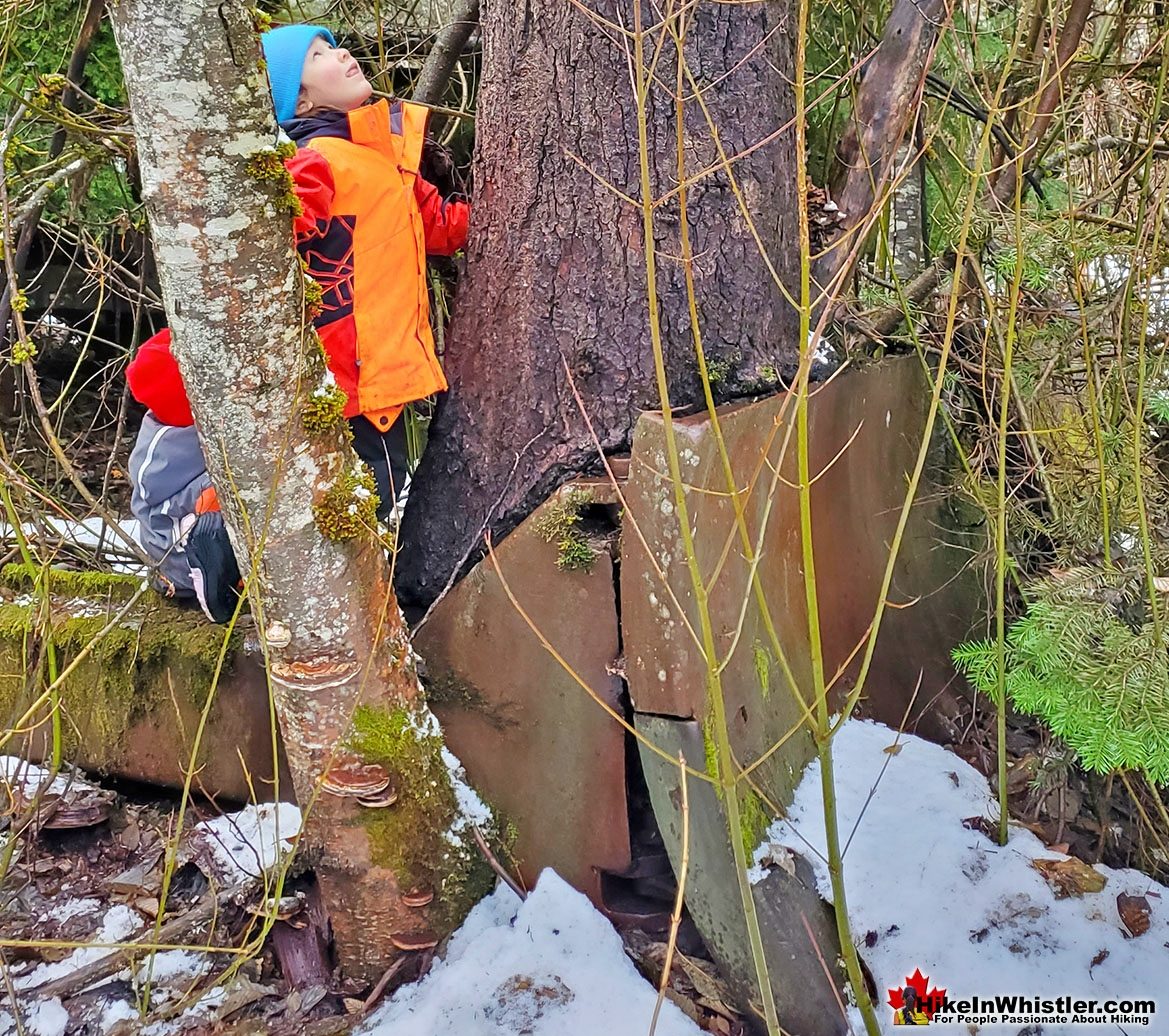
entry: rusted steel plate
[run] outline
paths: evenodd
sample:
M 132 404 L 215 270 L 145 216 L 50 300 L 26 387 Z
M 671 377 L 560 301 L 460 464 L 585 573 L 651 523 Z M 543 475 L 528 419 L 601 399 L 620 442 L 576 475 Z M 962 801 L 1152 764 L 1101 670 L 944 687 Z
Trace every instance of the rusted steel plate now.
M 781 808 L 787 805 L 813 749 L 801 701 L 812 705 L 812 674 L 800 533 L 794 399 L 774 398 L 720 411 L 722 432 L 737 486 L 752 488 L 743 511 L 769 613 L 769 623 L 753 594 L 747 553 L 737 534 L 717 443 L 706 415 L 680 420 L 675 427 L 698 566 L 709 592 L 711 625 L 733 753 L 743 767 L 764 759 L 751 778 Z M 814 557 L 825 670 L 829 678 L 839 671 L 834 700 L 855 685 L 857 666 L 876 606 L 908 478 L 922 440 L 928 392 L 918 361 L 907 357 L 845 375 L 818 389 L 809 404 Z M 635 434 L 622 535 L 621 601 L 627 677 L 638 729 L 672 754 L 682 745 L 702 770 L 711 751 L 707 680 L 695 595 L 684 555 L 660 415 L 644 415 Z M 865 713 L 897 726 L 935 704 L 954 678 L 949 653 L 980 615 L 978 589 L 961 567 L 971 553 L 952 547 L 937 485 L 926 478 L 911 512 L 886 610 L 863 701 Z M 721 805 L 708 786 L 697 787 L 691 820 L 703 861 L 690 869 L 686 892 L 690 912 L 706 943 L 741 991 L 754 981 L 732 866 L 708 840 L 726 837 Z M 681 855 L 675 769 L 643 749 L 642 756 L 654 809 L 676 868 Z M 778 996 L 790 993 L 777 969 L 801 968 L 814 958 L 793 928 L 790 898 L 805 895 L 794 887 L 775 889 L 768 910 L 790 950 L 791 962 L 771 963 Z M 735 835 L 754 845 L 762 832 L 758 823 Z M 928 713 L 918 728 L 939 734 L 937 712 Z M 796 1023 L 779 1013 L 788 1031 L 815 1032 Z M 784 676 L 781 653 L 792 675 Z
M 793 853 L 791 873 L 781 867 L 772 868 L 752 890 L 778 1017 L 785 1032 L 809 1036 L 837 1036 L 849 1030 L 837 1004 L 843 999 L 841 969 L 832 970 L 836 990 L 821 961 L 836 963 L 840 954 L 833 915 L 817 894 L 810 864 Z M 750 952 L 724 810 L 712 784 L 689 777 L 687 781 L 690 832 L 686 903 L 715 959 L 732 986 L 740 1005 L 761 1004 L 755 966 Z M 642 748 L 642 760 L 655 811 L 677 867 L 679 861 L 683 826 L 679 767 Z M 704 737 L 697 721 L 638 715 L 636 722 L 640 731 L 674 758 L 681 752 L 688 765 L 701 770 L 704 766 Z
M 442 722 L 448 745 L 464 764 L 475 787 L 515 825 L 515 852 L 523 878 L 531 885 L 542 868 L 552 866 L 568 881 L 601 904 L 599 870 L 624 871 L 631 863 L 625 787 L 625 733 L 542 643 L 510 600 L 489 557 L 452 589 L 414 640 L 426 664 L 432 706 Z M 590 572 L 562 572 L 557 566 L 558 549 L 536 531 L 542 517 L 572 485 L 564 487 L 500 544 L 495 553 L 503 576 L 518 602 L 573 673 L 605 703 L 621 713 L 621 682 L 610 670 L 619 652 L 613 566 L 608 552 L 600 552 Z M 602 483 L 589 484 L 599 504 L 612 498 Z
M 816 391 L 809 408 L 816 580 L 825 663 L 829 676 L 844 666 L 838 690 L 853 687 L 861 643 L 870 627 L 909 472 L 917 459 L 929 394 L 916 358 L 886 361 L 839 377 Z M 622 539 L 622 614 L 630 691 L 636 711 L 703 718 L 707 711 L 702 650 L 686 623 L 697 633 L 698 622 L 669 481 L 661 416 L 646 414 L 638 425 L 626 494 L 628 513 Z M 782 735 L 800 716 L 750 586 L 749 569 L 734 523 L 716 442 L 705 414 L 675 422 L 699 567 L 708 584 L 716 650 L 723 657 L 734 648 L 723 674 L 735 745 L 750 759 L 760 727 Z M 954 677 L 948 650 L 970 629 L 979 600 L 970 578 L 958 575 L 969 554 L 954 547 L 935 482 L 926 477 L 911 512 L 892 586 L 866 691 L 867 713 L 899 725 L 921 675 L 924 702 Z M 752 543 L 760 546 L 758 574 L 770 607 L 770 617 L 800 693 L 809 701 L 811 678 L 801 552 L 793 401 L 777 397 L 719 412 L 736 485 L 751 488 L 744 514 Z M 649 550 L 629 527 L 636 521 Z

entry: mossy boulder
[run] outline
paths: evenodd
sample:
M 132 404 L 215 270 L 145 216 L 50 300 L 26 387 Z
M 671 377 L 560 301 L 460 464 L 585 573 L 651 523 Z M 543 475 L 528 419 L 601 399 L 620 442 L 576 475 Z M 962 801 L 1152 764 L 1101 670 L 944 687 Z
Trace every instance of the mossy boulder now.
M 57 677 L 65 673 L 59 688 L 66 753 L 84 741 L 98 740 L 106 756 L 114 753 L 135 720 L 177 699 L 201 709 L 212 687 L 221 657 L 229 662 L 242 638 L 208 622 L 199 611 L 165 602 L 154 591 L 142 591 L 139 577 L 11 565 L 0 570 L 0 706 L 9 729 Z M 30 717 L 33 725 L 46 717 L 47 707 Z

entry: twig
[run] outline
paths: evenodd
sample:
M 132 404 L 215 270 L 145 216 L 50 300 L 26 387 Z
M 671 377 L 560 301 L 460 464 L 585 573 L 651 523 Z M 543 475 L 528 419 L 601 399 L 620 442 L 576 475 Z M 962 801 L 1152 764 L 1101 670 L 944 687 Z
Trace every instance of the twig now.
M 489 865 L 499 878 L 523 901 L 527 899 L 527 894 L 512 877 L 500 863 L 490 848 L 477 825 L 472 825 L 472 831 L 475 842 Z
M 71 161 L 46 178 L 21 205 L 13 218 L 13 225 L 22 227 L 34 214 L 39 215 L 44 203 L 48 196 L 59 184 L 90 166 L 90 159 L 83 155 Z
M 689 863 L 690 843 L 688 785 L 684 754 L 680 751 L 678 757 L 678 763 L 680 776 L 682 831 L 682 856 L 678 873 L 678 884 L 675 902 L 672 914 L 662 974 L 648 1036 L 654 1036 L 660 1012 L 669 982 L 684 902 L 685 890 Z
M 380 999 L 389 983 L 405 966 L 412 957 L 403 955 L 396 960 L 385 971 L 363 1003 L 361 1013 L 363 1015 L 368 1014 Z
M 839 990 L 831 972 L 828 967 L 805 914 L 801 911 L 801 920 L 817 958 L 831 988 L 843 1018 L 847 1023 L 848 1015 L 840 996 Z

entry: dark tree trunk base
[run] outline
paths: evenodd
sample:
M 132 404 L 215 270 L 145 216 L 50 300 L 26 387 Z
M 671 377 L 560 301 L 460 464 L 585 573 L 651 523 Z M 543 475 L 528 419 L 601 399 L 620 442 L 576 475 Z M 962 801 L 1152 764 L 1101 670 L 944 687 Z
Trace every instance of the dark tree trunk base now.
M 405 605 L 424 606 L 479 555 L 485 529 L 498 540 L 561 482 L 599 466 L 598 451 L 572 393 L 575 385 L 604 452 L 627 451 L 637 413 L 661 408 L 648 329 L 645 244 L 640 206 L 624 200 L 602 181 L 632 200 L 641 197 L 636 110 L 625 48 L 574 4 L 533 2 L 488 6 L 482 16 L 485 73 L 479 97 L 472 239 L 445 361 L 451 390 L 439 409 L 401 531 L 397 589 Z M 684 53 L 727 153 L 733 156 L 767 138 L 768 142 L 733 164 L 735 178 L 772 265 L 791 286 L 798 259 L 789 13 L 781 3 L 727 4 L 708 2 L 690 10 Z M 687 203 L 700 329 L 719 399 L 773 391 L 799 363 L 795 313 L 761 258 L 726 173 L 720 170 L 689 185 Z M 657 287 L 672 405 L 702 403 L 682 262 L 678 195 L 655 212 Z M 678 186 L 676 111 L 677 52 L 667 42 L 657 65 L 648 111 L 652 190 L 659 199 Z M 689 98 L 683 111 L 687 176 L 695 176 L 719 159 L 699 103 Z M 599 14 L 631 27 L 628 5 L 604 2 Z M 647 29 L 657 18 L 648 6 L 643 13 Z M 650 56 L 660 32 L 646 42 Z

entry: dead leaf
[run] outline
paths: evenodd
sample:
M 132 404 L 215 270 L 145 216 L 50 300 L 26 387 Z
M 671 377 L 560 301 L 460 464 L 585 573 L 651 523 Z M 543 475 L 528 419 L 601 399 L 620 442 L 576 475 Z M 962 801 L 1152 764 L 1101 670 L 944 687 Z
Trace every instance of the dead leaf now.
M 1150 928 L 1151 907 L 1146 897 L 1142 896 L 1130 896 L 1125 893 L 1120 893 L 1117 897 L 1117 905 L 1121 920 L 1128 931 L 1133 937 L 1138 937 L 1146 933 Z
M 904 745 L 900 743 L 895 743 L 883 749 L 883 753 L 893 756 L 899 755 Z
M 360 1015 L 364 1010 L 364 1000 L 357 998 L 345 997 L 342 1002 L 346 1013 L 352 1015 Z
M 787 847 L 770 842 L 760 857 L 759 862 L 764 868 L 778 867 L 794 878 L 796 874 L 795 859 L 793 853 Z
M 680 952 L 675 952 L 674 963 L 679 966 L 693 985 L 699 997 L 713 1001 L 728 1000 L 732 999 L 729 989 L 706 962 L 694 959 Z
M 123 847 L 131 852 L 137 849 L 141 842 L 141 831 L 136 821 L 130 819 L 126 826 L 118 835 L 118 840 Z
M 1107 878 L 1092 867 L 1080 860 L 1073 857 L 1058 860 L 1036 859 L 1032 861 L 1032 866 L 1041 873 L 1053 890 L 1057 899 L 1072 897 L 1079 897 L 1087 893 L 1101 892 L 1107 883 Z
M 1152 579 L 1152 585 L 1157 592 L 1164 593 L 1169 593 L 1169 576 L 1157 576 Z
M 1109 957 L 1110 953 L 1109 949 L 1102 949 L 1093 958 L 1089 968 L 1089 974 L 1091 978 L 1092 969 L 1100 964 Z
M 992 821 L 985 817 L 981 816 L 976 816 L 963 819 L 962 824 L 965 829 L 978 831 L 993 841 L 995 837 L 994 825 Z

